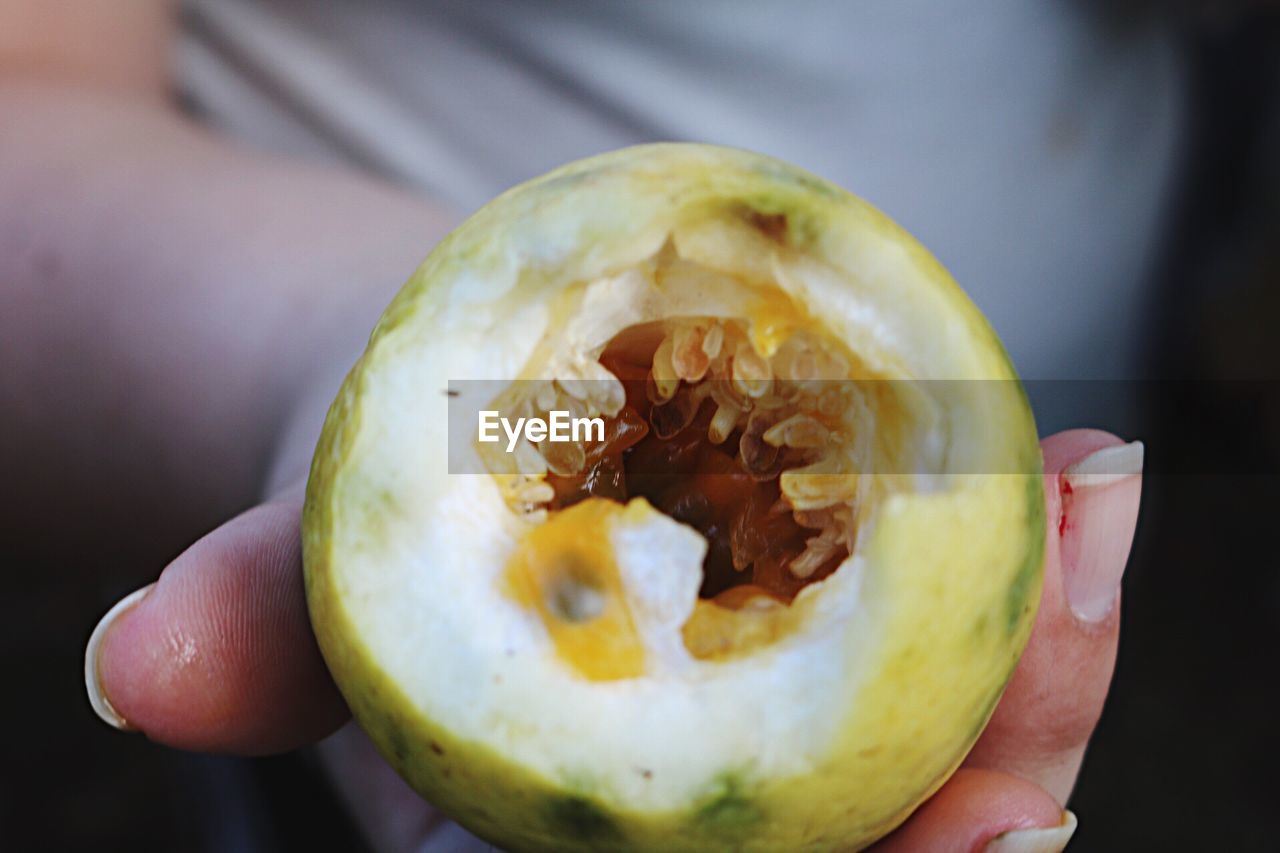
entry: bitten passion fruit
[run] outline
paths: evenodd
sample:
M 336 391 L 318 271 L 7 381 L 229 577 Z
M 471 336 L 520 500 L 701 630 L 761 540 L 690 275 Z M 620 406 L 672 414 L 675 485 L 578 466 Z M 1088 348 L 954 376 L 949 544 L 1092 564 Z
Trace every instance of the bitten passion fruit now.
M 1037 434 L 1020 384 L 991 328 L 937 262 L 905 233 L 859 198 L 771 158 L 711 146 L 654 144 L 577 162 L 500 196 L 442 242 L 391 304 L 332 407 L 312 466 L 303 527 L 308 599 L 321 650 L 356 717 L 391 763 L 420 793 L 478 835 L 511 849 L 852 849 L 889 832 L 953 772 L 986 723 L 1028 637 L 1040 591 L 1044 521 Z M 450 432 L 451 382 L 498 390 L 476 406 L 530 422 L 568 415 L 603 420 L 603 432 L 566 441 L 483 442 Z

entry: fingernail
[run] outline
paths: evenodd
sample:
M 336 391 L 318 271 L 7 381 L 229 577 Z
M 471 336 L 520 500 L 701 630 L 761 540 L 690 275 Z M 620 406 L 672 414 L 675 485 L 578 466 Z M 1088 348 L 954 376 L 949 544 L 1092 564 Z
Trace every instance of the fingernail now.
M 105 723 L 121 731 L 136 731 L 120 713 L 113 707 L 102 686 L 98 663 L 101 645 L 114 622 L 118 620 L 121 615 L 134 606 L 154 587 L 152 583 L 126 596 L 114 605 L 100 620 L 91 635 L 86 648 L 85 659 L 85 681 L 89 701 L 94 711 Z
M 1079 824 L 1076 817 L 1070 810 L 1063 811 L 1062 821 L 1057 827 L 1013 830 L 1002 834 L 991 840 L 984 849 L 984 853 L 1061 853 L 1066 847 Z
M 1078 618 L 1089 623 L 1104 620 L 1113 609 L 1134 536 L 1140 500 L 1144 450 L 1142 443 L 1137 441 L 1098 450 L 1064 469 L 1060 477 L 1061 511 L 1059 525 L 1064 585 L 1068 603 Z

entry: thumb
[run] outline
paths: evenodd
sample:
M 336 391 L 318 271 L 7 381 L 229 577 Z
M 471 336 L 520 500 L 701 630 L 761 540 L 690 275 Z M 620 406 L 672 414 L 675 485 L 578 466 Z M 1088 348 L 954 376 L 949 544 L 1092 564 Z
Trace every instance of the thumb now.
M 196 542 L 166 568 L 157 582 L 125 598 L 107 613 L 94 631 L 86 650 L 86 683 L 91 704 L 102 719 L 117 728 L 141 731 L 157 742 L 190 750 L 257 754 L 287 750 L 313 741 L 337 729 L 348 713 L 329 676 L 311 632 L 305 603 L 299 535 L 300 491 L 246 511 Z

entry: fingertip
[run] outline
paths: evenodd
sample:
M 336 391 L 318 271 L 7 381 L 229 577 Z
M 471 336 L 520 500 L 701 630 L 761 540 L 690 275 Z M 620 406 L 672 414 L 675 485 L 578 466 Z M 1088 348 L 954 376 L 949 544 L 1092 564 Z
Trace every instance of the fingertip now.
M 1135 534 L 1141 500 L 1144 448 L 1140 441 L 1107 445 L 1090 451 L 1068 462 L 1058 477 L 1059 500 L 1057 529 L 1061 572 L 1066 601 L 1077 621 L 1086 626 L 1101 625 L 1115 613 L 1123 574 L 1126 568 Z
M 214 752 L 263 753 L 295 748 L 332 732 L 347 718 L 347 711 L 320 657 L 307 617 L 298 543 L 298 508 L 292 503 L 260 505 L 209 534 L 176 559 L 147 593 L 117 606 L 96 632 L 87 651 L 86 679 L 94 707 L 107 722 L 143 731 L 150 739 L 180 748 Z
M 117 602 L 97 623 L 86 645 L 84 663 L 87 696 L 92 709 L 103 722 L 120 731 L 132 731 L 136 730 L 114 706 L 104 690 L 100 664 L 102 644 L 113 627 L 154 587 L 153 583 L 134 591 Z
M 903 825 L 872 848 L 879 853 L 949 853 L 1003 848 L 988 846 L 997 841 L 1018 840 L 1018 833 L 1023 831 L 1022 838 L 1035 837 L 1026 833 L 1063 828 L 1067 823 L 1074 830 L 1074 820 L 1066 820 L 1066 814 L 1053 796 L 1036 784 L 1009 774 L 992 770 L 962 768 L 932 797 L 921 806 Z M 1021 849 L 1011 846 L 1004 849 Z
M 1134 535 L 1140 502 L 1144 448 L 1141 442 L 1128 442 L 1110 433 L 1091 428 L 1060 432 L 1042 440 L 1047 531 L 1046 542 L 1045 589 L 1038 623 L 1071 622 L 1076 627 L 1095 632 L 1098 625 L 1110 622 L 1118 599 L 1120 583 Z
M 1125 444 L 1125 440 L 1107 431 L 1088 428 L 1061 431 L 1045 438 L 1041 442 L 1044 472 L 1046 476 L 1057 477 L 1069 465 L 1101 449 Z
M 1078 826 L 1078 820 L 1075 814 L 1069 810 L 1064 810 L 1059 824 L 1054 826 L 1018 829 L 1004 833 L 990 840 L 984 847 L 983 853 L 1061 853 L 1071 840 Z

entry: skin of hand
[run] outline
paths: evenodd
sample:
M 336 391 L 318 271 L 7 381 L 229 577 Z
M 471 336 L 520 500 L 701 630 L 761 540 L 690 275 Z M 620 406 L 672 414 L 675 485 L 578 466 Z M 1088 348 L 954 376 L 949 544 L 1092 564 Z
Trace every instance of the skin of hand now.
M 243 151 L 181 117 L 169 102 L 166 47 L 171 28 L 166 0 L 135 0 L 127 10 L 70 0 L 0 0 L 0 465 L 11 487 L 0 491 L 0 543 L 55 550 L 67 535 L 65 518 L 82 518 L 74 534 L 85 539 L 184 538 L 218 524 L 167 565 L 157 583 L 122 601 L 95 630 L 85 665 L 92 702 L 103 718 L 179 749 L 256 754 L 294 749 L 331 735 L 349 716 L 318 654 L 304 605 L 298 534 L 303 477 L 323 412 L 383 305 L 452 220 L 421 200 L 358 175 Z M 1049 527 L 1045 590 L 1032 640 L 988 728 L 960 771 L 878 850 L 1060 850 L 1075 820 L 1062 811 L 1110 682 L 1118 633 L 1118 589 L 1138 513 L 1141 448 L 1109 452 L 1126 476 L 1096 479 L 1090 459 L 1122 442 L 1104 433 L 1077 430 L 1044 441 Z M 440 849 L 456 849 L 467 837 L 415 797 L 349 724 L 320 747 L 355 813 L 379 849 L 411 849 L 430 837 Z

